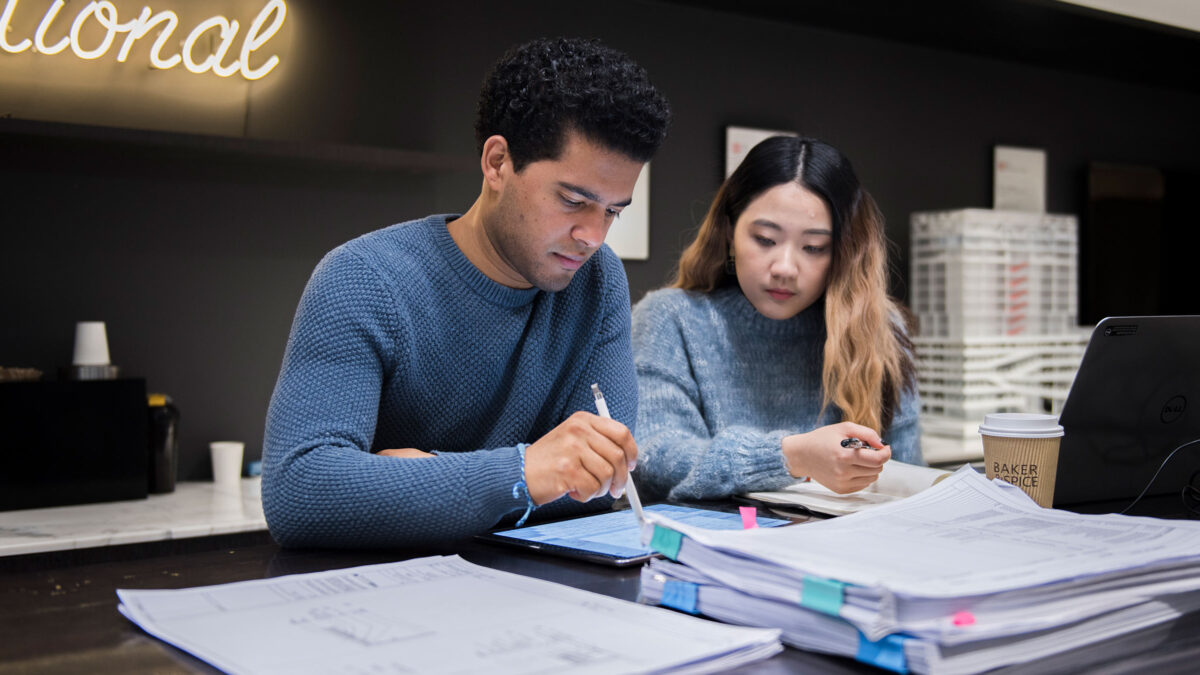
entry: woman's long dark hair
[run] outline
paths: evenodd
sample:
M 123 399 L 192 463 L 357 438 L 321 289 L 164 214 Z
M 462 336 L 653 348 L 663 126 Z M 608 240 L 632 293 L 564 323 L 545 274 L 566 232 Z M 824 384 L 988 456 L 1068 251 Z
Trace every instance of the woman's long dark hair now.
M 696 236 L 682 254 L 672 287 L 705 292 L 738 283 L 726 265 L 737 220 L 752 201 L 774 186 L 794 182 L 822 198 L 831 215 L 833 231 L 832 256 L 824 299 L 827 336 L 824 349 L 823 382 L 823 405 L 835 404 L 846 419 L 879 430 L 891 424 L 902 392 L 915 387 L 915 369 L 904 320 L 907 314 L 887 293 L 887 247 L 882 216 L 870 194 L 862 187 L 848 159 L 836 148 L 813 138 L 776 136 L 757 144 L 719 189 Z

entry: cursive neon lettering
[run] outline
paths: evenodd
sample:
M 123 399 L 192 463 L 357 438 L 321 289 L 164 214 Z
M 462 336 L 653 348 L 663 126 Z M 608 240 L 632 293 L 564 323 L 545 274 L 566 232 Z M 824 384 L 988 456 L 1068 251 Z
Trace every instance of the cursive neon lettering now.
M 24 51 L 30 47 L 32 43 L 28 38 L 24 39 L 15 45 L 9 44 L 7 35 L 10 29 L 10 23 L 12 15 L 16 8 L 18 0 L 7 0 L 2 14 L 0 14 L 0 48 L 10 53 L 19 53 Z
M 144 36 L 150 29 L 148 22 L 151 11 L 149 7 L 143 7 L 141 14 L 129 23 L 127 33 L 117 57 L 118 62 L 124 63 L 134 42 Z
M 80 58 L 89 60 L 98 58 L 104 55 L 111 46 L 118 32 L 125 32 L 131 27 L 132 22 L 125 24 L 117 24 L 117 8 L 108 0 L 98 0 L 90 3 L 80 13 L 73 22 L 70 37 L 72 50 Z M 99 46 L 91 50 L 84 50 L 78 37 L 79 32 L 86 21 L 91 15 L 107 31 Z
M 212 57 L 212 72 L 221 77 L 228 77 L 240 71 L 240 63 L 235 60 L 228 66 L 222 66 L 221 64 L 229 50 L 238 31 L 239 23 L 235 20 L 225 24 L 221 31 L 221 42 Z
M 249 80 L 257 80 L 269 73 L 279 63 L 279 58 L 273 55 L 257 69 L 253 69 L 249 66 L 251 53 L 263 45 L 278 32 L 284 21 L 286 13 L 286 7 L 283 0 L 271 0 L 253 21 L 248 31 L 241 50 L 241 69 L 243 77 Z M 272 23 L 264 31 L 263 26 L 268 17 L 272 17 Z
M 215 16 L 202 22 L 195 27 L 186 39 L 182 49 L 183 62 L 186 69 L 193 73 L 199 74 L 214 68 L 223 54 L 227 51 L 229 43 L 238 29 L 238 24 L 235 20 L 231 23 L 223 17 Z M 193 57 L 193 50 L 196 43 L 204 33 L 213 29 L 219 29 L 221 36 L 221 47 L 201 62 L 196 62 Z
M 174 12 L 166 11 L 157 14 L 148 21 L 147 30 L 161 21 L 166 21 L 168 25 L 162 30 L 153 44 L 150 54 L 151 64 L 156 68 L 166 70 L 178 65 L 183 59 L 179 54 L 175 54 L 165 59 L 161 56 L 161 50 L 173 34 L 179 22 Z
M 65 3 L 64 0 L 56 0 L 43 17 L 35 33 L 34 44 L 35 50 L 40 53 L 50 55 L 56 54 L 66 49 L 70 42 L 70 38 L 65 36 L 52 46 L 45 45 L 45 35 L 61 9 Z
M 5 0 L 3 11 L 0 15 L 0 50 L 17 55 L 30 49 L 39 54 L 54 55 L 69 47 L 79 59 L 92 60 L 104 57 L 123 33 L 121 45 L 116 55 L 116 62 L 126 63 L 135 42 L 161 26 L 149 52 L 150 66 L 165 70 L 181 64 L 191 73 L 202 74 L 210 71 L 220 77 L 228 77 L 239 72 L 246 80 L 257 80 L 271 72 L 279 63 L 279 56 L 271 54 L 257 67 L 251 67 L 250 57 L 279 32 L 286 17 L 285 0 L 268 0 L 251 23 L 241 42 L 240 49 L 236 46 L 240 23 L 220 15 L 210 17 L 197 24 L 184 40 L 178 53 L 162 55 L 180 22 L 175 12 L 167 10 L 153 13 L 149 6 L 143 7 L 137 17 L 123 23 L 118 20 L 118 10 L 110 0 L 92 0 L 76 14 L 66 35 L 52 45 L 46 43 L 47 36 L 65 4 L 64 0 L 54 0 L 45 11 L 32 39 L 26 37 L 14 43 L 10 40 L 11 24 L 20 0 Z M 82 43 L 81 36 L 88 26 L 92 20 L 104 31 L 98 43 L 90 47 Z M 206 43 L 214 45 L 206 55 L 197 46 Z M 231 54 L 238 54 L 240 58 L 230 61 Z

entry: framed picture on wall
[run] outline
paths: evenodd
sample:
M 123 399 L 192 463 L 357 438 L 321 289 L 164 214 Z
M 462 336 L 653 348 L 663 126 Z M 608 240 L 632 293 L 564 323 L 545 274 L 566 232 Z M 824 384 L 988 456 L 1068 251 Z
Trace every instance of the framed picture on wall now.
M 725 177 L 728 178 L 741 162 L 750 149 L 767 138 L 780 135 L 789 136 L 796 136 L 796 132 L 745 127 L 729 126 L 726 130 L 726 150 Z
M 647 260 L 649 244 L 649 191 L 651 167 L 648 162 L 643 168 L 635 185 L 631 203 L 621 212 L 620 217 L 615 220 L 610 228 L 605 241 L 620 258 L 627 260 Z
M 997 210 L 1010 210 L 1034 212 L 1046 212 L 1046 151 L 1041 149 L 996 145 L 994 149 L 993 194 L 993 208 Z

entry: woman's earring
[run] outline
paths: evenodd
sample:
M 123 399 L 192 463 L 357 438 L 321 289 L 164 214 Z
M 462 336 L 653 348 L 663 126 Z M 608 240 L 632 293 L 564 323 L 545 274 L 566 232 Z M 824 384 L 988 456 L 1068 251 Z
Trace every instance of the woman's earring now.
M 731 250 L 725 264 L 725 271 L 729 274 L 736 274 L 736 266 L 734 254 Z

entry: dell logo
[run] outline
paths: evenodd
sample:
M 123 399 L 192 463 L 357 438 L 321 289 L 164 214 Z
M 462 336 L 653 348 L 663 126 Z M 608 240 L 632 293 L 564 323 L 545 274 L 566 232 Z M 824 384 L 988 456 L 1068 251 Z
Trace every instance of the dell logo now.
M 1186 399 L 1182 396 L 1175 396 L 1166 402 L 1163 407 L 1160 418 L 1163 423 L 1172 423 L 1181 417 L 1186 409 Z

